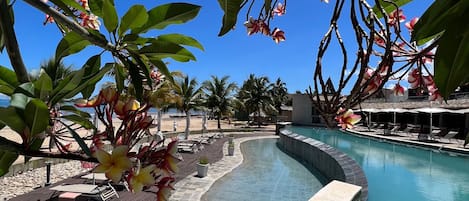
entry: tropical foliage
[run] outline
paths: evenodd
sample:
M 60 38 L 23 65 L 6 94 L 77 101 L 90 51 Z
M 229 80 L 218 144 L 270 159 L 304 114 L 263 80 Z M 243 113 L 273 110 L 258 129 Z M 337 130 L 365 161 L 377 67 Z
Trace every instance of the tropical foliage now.
M 185 139 L 189 139 L 190 129 L 190 123 L 191 111 L 198 110 L 196 109 L 201 109 L 202 105 L 202 92 L 203 94 L 202 88 L 198 86 L 198 81 L 194 78 L 190 79 L 188 76 L 184 76 L 184 77 L 175 81 L 175 85 L 174 92 L 178 97 L 178 102 L 175 103 L 177 109 L 185 113 L 186 117 Z
M 179 34 L 149 35 L 174 24 L 182 24 L 196 17 L 200 9 L 197 5 L 182 3 L 172 3 L 155 6 L 148 10 L 142 5 L 133 5 L 122 16 L 118 15 L 113 0 L 74 1 L 58 0 L 45 1 L 27 0 L 23 1 L 45 14 L 45 23 L 55 23 L 63 36 L 55 51 L 55 63 L 59 64 L 62 59 L 70 55 L 78 53 L 91 44 L 100 48 L 100 52 L 86 60 L 82 67 L 77 70 L 66 73 L 60 73 L 55 69 L 41 71 L 36 80 L 31 80 L 22 59 L 14 28 L 14 16 L 19 12 L 13 12 L 13 4 L 22 2 L 5 0 L 0 2 L 0 50 L 5 49 L 10 59 L 13 70 L 0 65 L 0 93 L 10 97 L 10 106 L 1 108 L 0 127 L 8 126 L 21 137 L 22 142 L 16 142 L 0 137 L 0 176 L 5 174 L 18 156 L 63 158 L 96 162 L 100 164 L 96 171 L 105 172 L 107 176 L 115 181 L 125 179 L 135 193 L 149 186 L 156 186 L 158 200 L 165 200 L 174 180 L 172 176 L 176 169 L 175 141 L 164 148 L 161 141 L 153 141 L 148 145 L 135 149 L 141 139 L 145 138 L 146 131 L 153 120 L 146 112 L 152 106 L 149 100 L 152 93 L 162 86 L 162 77 L 172 83 L 173 78 L 163 59 L 171 59 L 182 62 L 194 61 L 195 57 L 185 46 L 190 46 L 203 50 L 202 46 L 193 38 Z M 96 130 L 90 120 L 90 115 L 77 109 L 73 104 L 57 105 L 70 100 L 78 95 L 84 98 L 75 104 L 81 107 L 93 107 L 98 118 L 104 126 L 105 130 Z M 91 97 L 97 83 L 106 74 L 112 71 L 115 79 L 115 87 L 104 88 L 96 97 Z M 44 140 L 49 137 L 57 140 L 57 149 L 41 150 Z M 55 123 L 50 122 L 58 122 L 64 125 L 66 132 L 49 132 Z M 90 136 L 84 136 L 79 133 L 78 128 L 91 129 Z M 122 119 L 121 125 L 115 126 L 112 120 L 113 114 Z M 102 61 L 104 54 L 108 54 L 114 59 L 110 62 Z M 79 148 L 72 148 L 68 145 L 72 142 Z M 159 72 L 161 76 L 154 76 L 153 71 Z M 59 110 L 67 114 L 59 116 Z
M 245 81 L 240 89 L 239 93 L 237 98 L 243 103 L 248 113 L 249 114 L 253 113 L 257 120 L 258 127 L 260 127 L 262 122 L 260 120 L 262 113 L 267 114 L 265 113 L 271 114 L 277 111 L 276 110 L 273 104 L 273 99 L 271 95 L 271 87 L 268 77 L 263 76 L 257 77 L 253 74 L 250 74 L 249 78 Z
M 217 127 L 221 130 L 221 125 L 220 121 L 223 116 L 230 118 L 233 114 L 233 107 L 235 99 L 234 98 L 234 93 L 237 88 L 236 82 L 228 82 L 229 76 L 225 76 L 220 79 L 216 76 L 212 76 L 212 79 L 206 81 L 202 84 L 204 91 L 206 95 L 205 100 L 205 106 L 209 109 L 211 114 L 215 115 L 217 119 Z

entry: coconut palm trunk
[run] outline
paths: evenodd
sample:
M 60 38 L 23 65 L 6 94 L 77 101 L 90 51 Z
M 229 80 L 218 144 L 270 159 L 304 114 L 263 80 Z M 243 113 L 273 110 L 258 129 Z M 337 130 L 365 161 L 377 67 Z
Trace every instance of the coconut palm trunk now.
M 160 132 L 161 130 L 162 115 L 162 111 L 159 107 L 157 113 L 157 122 L 158 120 L 157 125 L 158 123 L 157 128 L 157 132 Z
M 187 111 L 185 112 L 186 116 L 186 121 L 185 136 L 186 141 L 189 137 L 190 129 L 189 130 L 190 126 L 190 111 Z

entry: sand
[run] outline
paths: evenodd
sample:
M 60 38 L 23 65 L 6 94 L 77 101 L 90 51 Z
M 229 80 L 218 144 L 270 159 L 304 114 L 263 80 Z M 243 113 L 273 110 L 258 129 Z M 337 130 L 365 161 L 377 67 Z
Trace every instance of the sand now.
M 163 133 L 168 132 L 179 132 L 183 133 L 186 128 L 186 117 L 180 117 L 181 115 L 170 116 L 169 114 L 163 114 L 161 124 L 161 130 Z M 0 136 L 13 141 L 20 143 L 22 143 L 22 140 L 20 136 L 9 128 L 5 126 L 0 132 Z M 203 127 L 203 116 L 192 116 L 190 122 L 190 131 L 201 131 Z M 227 120 L 221 120 L 221 129 L 230 129 L 235 128 L 235 125 L 245 124 L 243 123 L 228 122 Z M 207 120 L 207 130 L 213 130 L 217 129 L 217 120 Z M 88 130 L 80 129 L 76 131 L 82 136 L 86 136 L 92 134 Z M 46 138 L 43 144 L 42 148 L 49 148 L 49 138 Z M 150 131 L 154 135 L 157 131 L 157 127 L 153 125 Z M 120 125 L 120 119 L 114 119 L 114 124 L 116 127 Z M 21 157 L 16 160 L 14 164 L 21 163 L 25 160 Z M 78 149 L 78 145 L 75 143 L 73 143 L 71 149 Z M 151 114 L 154 118 L 154 124 L 157 124 L 156 114 Z M 99 126 L 98 124 L 98 129 L 102 129 L 104 128 L 101 123 Z M 88 143 L 92 143 L 89 140 Z

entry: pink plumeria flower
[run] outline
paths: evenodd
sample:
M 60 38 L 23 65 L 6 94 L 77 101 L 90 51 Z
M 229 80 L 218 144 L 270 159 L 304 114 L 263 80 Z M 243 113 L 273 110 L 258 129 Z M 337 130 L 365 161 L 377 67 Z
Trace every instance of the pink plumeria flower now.
M 417 21 L 420 19 L 416 17 L 414 18 L 410 21 L 405 23 L 406 28 L 411 32 L 414 30 L 414 27 L 417 22 Z
M 392 90 L 393 94 L 396 96 L 403 96 L 404 94 L 404 88 L 398 83 L 397 83 Z
M 279 28 L 275 28 L 273 32 L 272 33 L 272 37 L 273 39 L 277 44 L 282 41 L 285 41 L 286 37 L 285 39 L 284 31 L 280 30 Z
M 429 101 L 437 101 L 441 103 L 443 102 L 443 98 L 440 93 L 438 89 L 434 83 L 433 85 L 431 85 L 427 87 L 429 92 Z
M 383 69 L 387 69 L 386 67 L 384 68 L 382 68 L 381 72 L 374 76 L 373 78 L 368 84 L 365 88 L 363 92 L 366 94 L 371 94 L 378 90 L 378 89 L 382 82 L 382 78 L 381 76 Z M 365 73 L 361 82 L 361 86 L 362 85 L 366 84 L 367 81 L 371 79 L 371 78 L 375 72 L 373 69 L 369 68 L 368 67 L 365 71 Z
M 270 36 L 270 27 L 263 21 L 259 21 L 258 23 L 260 28 L 260 32 L 265 35 L 268 36 Z
M 285 4 L 284 6 L 282 3 L 278 3 L 277 7 L 272 11 L 273 16 L 275 13 L 277 16 L 281 16 L 285 14 L 286 12 Z
M 248 22 L 247 20 L 244 24 L 244 25 L 247 29 L 248 36 L 249 35 L 251 35 L 260 31 L 260 27 L 257 19 L 256 21 L 254 18 L 250 17 Z
M 435 85 L 434 84 L 433 78 L 429 75 L 427 76 L 422 76 L 423 83 L 427 86 Z
M 353 113 L 354 112 L 350 109 L 344 112 L 342 112 L 343 110 L 341 107 L 339 110 L 339 114 L 336 118 L 337 123 L 338 121 L 338 126 L 339 126 L 343 129 L 349 129 L 353 128 L 355 124 L 359 122 L 361 120 L 361 116 Z
M 101 23 L 98 19 L 98 17 L 93 14 L 89 14 L 81 12 L 80 17 L 82 20 L 81 25 L 86 28 L 94 29 L 95 30 L 99 30 L 100 28 Z
M 381 31 L 380 30 L 379 34 L 376 34 L 375 32 L 374 36 L 374 40 L 375 44 L 377 44 L 379 46 L 384 47 L 386 42 L 384 38 L 383 32 Z
M 392 26 L 397 24 L 397 22 L 401 22 L 405 21 L 406 17 L 403 13 L 402 9 L 400 9 L 392 11 L 389 15 L 388 22 L 388 24 L 392 25 Z
M 420 86 L 421 80 L 420 71 L 419 73 L 418 69 L 413 69 L 409 72 L 408 77 L 408 81 L 410 84 L 410 88 L 413 89 L 418 88 Z
M 88 0 L 79 0 L 79 1 L 84 9 L 88 11 L 90 11 L 89 5 L 88 4 Z

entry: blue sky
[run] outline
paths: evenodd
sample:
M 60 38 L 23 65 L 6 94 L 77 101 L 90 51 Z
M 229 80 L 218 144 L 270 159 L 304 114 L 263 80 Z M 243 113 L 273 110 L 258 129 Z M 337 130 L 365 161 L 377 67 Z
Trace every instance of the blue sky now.
M 216 0 L 187 0 L 186 2 L 203 6 L 198 17 L 184 25 L 173 25 L 164 30 L 150 33 L 155 36 L 166 33 L 181 33 L 195 38 L 204 46 L 205 51 L 189 48 L 197 58 L 196 62 L 181 63 L 171 60 L 168 67 L 172 71 L 179 70 L 192 77 L 196 77 L 199 82 L 210 79 L 211 74 L 221 77 L 226 75 L 230 76 L 230 81 L 235 82 L 240 85 L 252 73 L 258 76 L 268 76 L 273 83 L 279 77 L 286 83 L 289 92 L 303 91 L 312 84 L 313 71 L 319 42 L 327 29 L 333 5 L 333 0 L 329 5 L 318 0 L 298 1 L 288 1 L 286 16 L 277 17 L 271 23 L 285 31 L 286 41 L 276 45 L 272 39 L 259 34 L 248 36 L 243 23 L 246 19 L 246 8 L 241 13 L 235 30 L 222 37 L 216 36 L 221 26 L 222 12 Z M 28 5 L 23 1 L 15 1 L 15 27 L 21 52 L 28 70 L 38 69 L 40 63 L 53 56 L 61 35 L 53 23 L 43 26 L 44 14 Z M 342 60 L 340 52 L 336 46 L 330 49 L 323 62 L 325 74 L 337 80 Z M 403 8 L 408 20 L 421 14 L 433 2 L 426 0 L 415 0 Z M 82 66 L 89 57 L 99 52 L 98 48 L 90 47 L 79 53 L 66 58 L 64 63 L 73 65 L 77 68 Z M 143 4 L 148 9 L 156 5 L 174 1 L 135 1 L 115 0 L 120 18 L 132 4 Z M 349 17 L 343 19 L 339 24 L 344 29 L 341 33 L 347 45 L 353 45 L 353 34 L 347 21 Z M 0 65 L 7 67 L 11 66 L 5 50 L 0 56 Z M 349 54 L 355 54 L 355 50 L 350 50 Z M 101 30 L 105 31 L 105 27 L 101 24 Z M 259 9 L 254 9 L 256 16 Z M 110 77 L 104 80 L 109 81 Z

